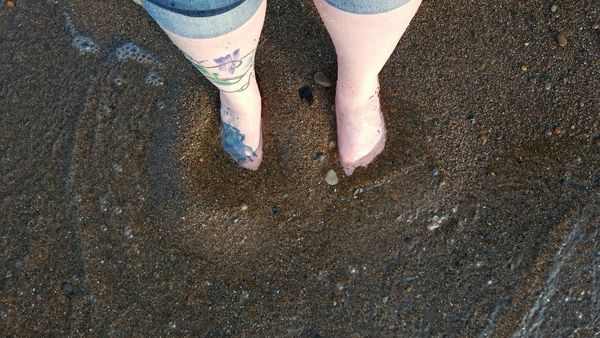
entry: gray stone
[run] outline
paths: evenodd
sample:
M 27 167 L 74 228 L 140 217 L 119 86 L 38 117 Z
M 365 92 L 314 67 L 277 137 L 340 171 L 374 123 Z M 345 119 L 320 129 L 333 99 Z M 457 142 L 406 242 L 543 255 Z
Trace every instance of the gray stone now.
M 316 72 L 314 75 L 314 81 L 321 86 L 324 87 L 328 88 L 333 86 L 333 82 L 322 72 Z
M 339 182 L 338 176 L 337 176 L 336 172 L 332 169 L 328 171 L 325 177 L 325 181 L 330 185 L 333 186 L 338 184 Z

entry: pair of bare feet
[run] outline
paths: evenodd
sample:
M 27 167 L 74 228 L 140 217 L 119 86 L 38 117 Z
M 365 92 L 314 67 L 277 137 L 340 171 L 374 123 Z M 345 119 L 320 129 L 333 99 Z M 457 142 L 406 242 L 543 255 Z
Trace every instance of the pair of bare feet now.
M 384 148 L 386 132 L 384 122 L 379 103 L 377 77 L 369 81 L 364 81 L 360 87 L 346 83 L 338 82 L 336 100 L 336 117 L 338 148 L 341 164 L 347 176 L 351 175 L 356 167 L 368 165 Z M 221 92 L 221 141 L 223 148 L 237 163 L 246 168 L 254 170 L 258 169 L 262 159 L 261 114 L 261 100 L 256 81 L 252 78 L 247 89 L 242 92 L 230 93 Z
M 336 116 L 338 147 L 341 165 L 348 176 L 358 167 L 367 165 L 383 150 L 386 137 L 385 125 L 380 105 L 378 75 L 394 49 L 420 4 L 420 0 L 412 0 L 400 7 L 384 13 L 366 15 L 349 13 L 333 7 L 324 0 L 314 0 L 316 6 L 336 48 L 338 67 L 338 78 L 336 90 Z M 261 109 L 261 98 L 254 72 L 254 58 L 266 11 L 266 1 L 263 1 L 255 15 L 238 29 L 219 37 L 207 39 L 191 39 L 182 37 L 165 30 L 167 34 L 201 73 L 220 90 L 221 108 L 221 142 L 224 150 L 239 164 L 248 169 L 257 170 L 262 160 Z

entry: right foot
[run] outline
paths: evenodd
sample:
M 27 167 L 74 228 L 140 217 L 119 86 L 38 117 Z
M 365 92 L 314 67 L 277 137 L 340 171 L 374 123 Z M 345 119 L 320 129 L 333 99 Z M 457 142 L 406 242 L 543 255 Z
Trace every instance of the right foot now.
M 336 117 L 338 146 L 340 161 L 346 175 L 350 176 L 358 166 L 366 166 L 373 161 L 378 154 L 382 151 L 385 145 L 386 135 L 385 125 L 379 99 L 379 83 L 377 78 L 357 86 L 348 85 L 338 82 L 336 93 Z

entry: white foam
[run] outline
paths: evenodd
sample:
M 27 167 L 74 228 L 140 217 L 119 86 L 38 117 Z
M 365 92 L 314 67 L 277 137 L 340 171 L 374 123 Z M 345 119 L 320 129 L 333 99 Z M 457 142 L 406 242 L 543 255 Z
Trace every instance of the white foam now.
M 99 49 L 94 41 L 88 36 L 82 35 L 77 29 L 68 13 L 64 12 L 63 15 L 65 19 L 65 23 L 68 33 L 72 37 L 72 41 L 71 45 L 79 50 L 80 54 L 93 53 L 97 53 Z
M 146 78 L 146 80 L 145 80 L 147 84 L 151 84 L 156 86 L 160 86 L 164 84 L 162 77 L 157 74 L 153 72 L 150 72 Z
M 134 43 L 132 42 L 128 42 L 117 48 L 116 53 L 117 59 L 120 61 L 132 60 L 144 64 L 151 64 L 160 68 L 165 66 L 159 58 L 148 53 Z
M 117 48 L 115 54 L 118 60 L 122 62 L 130 60 L 143 64 L 147 64 L 151 66 L 151 69 L 145 79 L 145 83 L 157 86 L 161 86 L 165 83 L 162 78 L 155 70 L 157 68 L 161 69 L 164 68 L 163 62 L 157 57 L 147 52 L 133 42 L 127 42 Z M 115 83 L 120 86 L 121 81 Z

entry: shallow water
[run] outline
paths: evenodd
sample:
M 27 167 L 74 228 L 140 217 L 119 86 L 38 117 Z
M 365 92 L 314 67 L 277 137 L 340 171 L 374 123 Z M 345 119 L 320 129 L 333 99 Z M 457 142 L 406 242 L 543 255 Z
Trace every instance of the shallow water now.
M 264 161 L 258 173 L 241 170 L 219 147 L 218 95 L 135 4 L 27 2 L 17 1 L 17 10 L 0 9 L 0 58 L 1 201 L 0 206 L 0 331 L 15 335 L 167 335 L 260 335 L 327 336 L 379 333 L 386 336 L 592 336 L 598 333 L 598 253 L 599 205 L 597 92 L 599 64 L 593 62 L 599 42 L 588 21 L 599 5 L 591 1 L 561 3 L 561 16 L 553 16 L 542 2 L 502 5 L 442 1 L 424 4 L 381 76 L 383 105 L 389 132 L 387 148 L 377 161 L 349 178 L 342 175 L 335 148 L 328 148 L 335 135 L 332 88 L 321 88 L 310 81 L 316 70 L 335 75 L 334 50 L 310 2 L 271 1 L 256 65 L 263 95 Z M 553 48 L 550 27 L 569 27 L 570 50 Z M 298 89 L 309 82 L 313 90 L 313 106 L 298 100 Z M 328 170 L 335 169 L 341 182 L 332 188 L 323 180 Z M 77 38 L 90 39 L 87 47 L 73 44 Z M 532 72 L 519 73 L 524 62 Z M 552 90 L 543 89 L 545 81 L 552 81 Z

